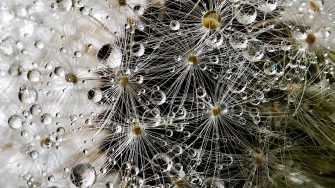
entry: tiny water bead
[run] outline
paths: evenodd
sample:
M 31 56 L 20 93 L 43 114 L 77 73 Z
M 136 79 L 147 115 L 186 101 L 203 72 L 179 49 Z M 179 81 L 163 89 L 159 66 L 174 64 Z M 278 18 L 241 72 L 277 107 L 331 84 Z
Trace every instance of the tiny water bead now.
M 89 188 L 93 186 L 96 181 L 97 175 L 94 167 L 88 163 L 81 163 L 83 164 L 78 164 L 73 167 L 72 170 L 70 177 L 72 182 L 76 187 L 83 188 Z
M 202 25 L 206 28 L 211 30 L 215 30 L 219 28 L 220 28 L 221 24 L 221 16 L 219 12 L 215 10 L 210 10 L 205 13 L 202 18 Z
M 16 130 L 21 128 L 23 124 L 23 121 L 21 117 L 17 115 L 13 115 L 11 116 L 10 116 L 8 120 L 8 124 L 10 128 Z
M 145 48 L 143 44 L 141 43 L 136 43 L 131 46 L 131 51 L 134 56 L 139 57 L 143 56 L 145 51 Z

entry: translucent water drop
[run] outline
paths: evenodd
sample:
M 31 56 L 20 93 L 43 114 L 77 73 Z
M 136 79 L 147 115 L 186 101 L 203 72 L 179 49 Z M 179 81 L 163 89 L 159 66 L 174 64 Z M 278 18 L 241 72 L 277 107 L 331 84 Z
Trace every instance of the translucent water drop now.
M 142 57 L 140 56 L 144 55 L 145 49 L 144 45 L 141 43 L 136 43 L 131 46 L 131 51 L 133 55 L 137 57 Z
M 225 188 L 225 186 L 224 182 L 220 179 L 215 177 L 212 177 L 205 179 L 202 184 L 201 187 L 202 188 Z
M 41 116 L 41 121 L 44 125 L 48 125 L 51 124 L 52 120 L 52 116 L 48 113 L 46 113 Z
M 51 175 L 49 176 L 48 177 L 48 181 L 53 182 L 55 181 L 55 176 Z
M 63 67 L 57 66 L 59 67 L 55 67 L 54 72 L 54 74 L 60 77 L 64 77 L 65 75 L 65 71 Z
M 102 91 L 98 88 L 94 88 L 90 90 L 89 90 L 87 95 L 89 100 L 96 103 L 100 101 L 101 101 L 101 100 L 103 96 L 103 95 Z
M 19 90 L 19 92 L 18 97 L 21 103 L 26 104 L 30 104 L 36 102 L 38 99 L 38 95 L 37 90 L 32 87 L 25 86 L 21 86 Z
M 43 49 L 44 48 L 44 44 L 43 41 L 39 40 L 37 40 L 34 45 L 35 47 L 35 48 L 39 49 Z
M 97 58 L 101 61 L 105 61 L 106 60 L 110 57 L 113 47 L 111 44 L 106 44 L 102 46 L 99 50 L 97 54 Z
M 30 111 L 31 114 L 36 116 L 41 114 L 42 110 L 42 107 L 40 105 L 36 104 L 35 104 L 31 106 Z
M 246 4 L 241 4 L 236 7 L 236 18 L 238 22 L 244 25 L 247 25 L 253 23 L 256 19 L 257 15 L 257 11 L 256 10 L 253 6 Z
M 166 95 L 163 91 L 159 90 L 156 90 L 152 92 L 151 95 L 151 101 L 153 104 L 160 105 L 164 104 L 166 100 Z
M 29 71 L 28 70 L 27 76 L 28 80 L 32 82 L 38 82 L 40 79 L 41 74 L 38 70 L 34 69 Z
M 223 34 L 220 32 L 219 32 L 212 34 L 209 38 L 207 44 L 208 45 L 211 47 L 215 48 L 219 47 L 223 44 L 224 38 Z
M 39 153 L 35 150 L 34 150 L 29 153 L 31 154 L 29 154 L 32 159 L 36 159 L 39 155 Z
M 78 58 L 82 56 L 82 55 L 81 51 L 75 51 L 74 54 L 74 56 Z
M 244 35 L 244 34 L 237 32 L 233 33 L 229 38 L 229 44 L 230 44 L 232 48 L 237 49 L 243 49 L 247 47 L 248 41 L 247 36 Z
M 277 64 L 271 61 L 266 61 L 263 66 L 264 68 L 264 73 L 268 75 L 273 75 L 277 73 Z
M 123 55 L 121 50 L 117 48 L 113 48 L 115 49 L 111 49 L 109 53 L 109 57 L 114 57 L 109 59 L 108 58 L 107 64 L 110 68 L 114 68 L 119 67 L 122 63 L 122 59 Z M 106 59 L 104 60 L 107 60 L 107 56 Z
M 81 163 L 83 164 L 78 164 L 72 168 L 72 171 L 70 177 L 72 182 L 76 187 L 83 188 L 89 188 L 93 186 L 96 180 L 97 176 L 96 172 L 94 167 L 88 163 Z
M 170 29 L 174 31 L 181 29 L 180 28 L 180 23 L 178 21 L 172 20 L 170 23 Z
M 23 124 L 23 121 L 21 117 L 17 115 L 13 115 L 9 117 L 8 122 L 9 127 L 16 130 L 21 128 Z
M 9 67 L 8 72 L 8 74 L 12 76 L 18 76 L 22 75 L 23 72 L 22 67 L 22 66 L 17 64 L 13 64 Z
M 197 97 L 202 98 L 204 98 L 207 94 L 205 88 L 201 87 L 200 87 L 196 89 L 196 93 Z
M 259 0 L 258 2 L 258 6 L 259 10 L 260 10 L 266 13 L 274 11 L 277 7 L 277 0 Z
M 250 41 L 249 42 L 246 49 L 244 50 L 243 55 L 246 59 L 252 62 L 255 62 L 261 60 L 263 58 L 265 49 L 264 50 L 264 46 L 261 42 L 254 40 Z
M 143 15 L 145 11 L 145 8 L 143 6 L 139 5 L 135 5 L 133 9 L 136 14 L 139 15 Z
M 171 168 L 173 164 L 172 160 L 167 154 L 163 153 L 158 153 L 160 154 L 156 154 L 153 158 L 152 161 L 155 166 L 160 167 L 158 168 L 164 172 L 169 171 Z
M 58 0 L 57 3 L 58 3 L 58 7 L 67 11 L 71 10 L 72 4 L 72 0 Z

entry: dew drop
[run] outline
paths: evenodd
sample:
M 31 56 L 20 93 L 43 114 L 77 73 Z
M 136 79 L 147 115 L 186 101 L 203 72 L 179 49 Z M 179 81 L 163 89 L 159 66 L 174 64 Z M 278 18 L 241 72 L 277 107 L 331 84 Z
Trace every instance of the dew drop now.
M 21 86 L 19 92 L 18 96 L 21 103 L 26 104 L 30 104 L 36 102 L 38 99 L 38 95 L 37 91 L 33 87 L 29 87 L 24 85 L 25 86 Z
M 90 90 L 89 90 L 87 95 L 89 100 L 95 103 L 96 103 L 102 100 L 103 95 L 102 91 L 98 88 L 94 88 Z
M 131 51 L 133 55 L 137 57 L 142 57 L 140 56 L 144 55 L 145 49 L 143 44 L 141 43 L 136 43 L 131 46 Z
M 21 128 L 23 124 L 23 121 L 21 117 L 17 115 L 13 115 L 9 117 L 8 122 L 9 127 L 16 130 Z
M 241 4 L 236 7 L 236 18 L 238 22 L 244 25 L 247 25 L 253 23 L 256 19 L 257 15 L 257 11 L 256 10 L 253 6 L 246 4 Z
M 174 31 L 181 29 L 180 28 L 180 23 L 178 21 L 172 20 L 170 23 L 170 29 Z
M 78 164 L 72 168 L 71 176 L 70 177 L 73 184 L 77 187 L 84 188 L 88 188 L 93 186 L 95 182 L 97 177 L 96 172 L 93 166 L 87 163 L 81 163 L 83 164 Z
M 28 80 L 32 82 L 38 82 L 40 79 L 41 74 L 38 70 L 34 69 L 29 71 L 28 70 L 27 76 Z

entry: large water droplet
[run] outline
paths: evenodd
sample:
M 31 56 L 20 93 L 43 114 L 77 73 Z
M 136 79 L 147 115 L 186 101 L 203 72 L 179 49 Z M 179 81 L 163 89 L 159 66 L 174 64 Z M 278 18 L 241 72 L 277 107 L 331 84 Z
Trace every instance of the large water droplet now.
M 163 153 L 158 153 L 160 154 L 156 154 L 153 158 L 152 161 L 155 166 L 159 167 L 159 170 L 163 170 L 161 171 L 165 172 L 171 169 L 173 163 L 172 160 L 167 154 Z
M 103 95 L 102 91 L 98 88 L 94 88 L 90 90 L 89 90 L 87 95 L 89 100 L 96 103 L 100 101 L 101 101 L 101 100 L 103 96 Z
M 221 179 L 215 177 L 211 177 L 206 179 L 205 179 L 201 186 L 201 188 L 225 188 L 225 184 L 224 183 Z
M 174 31 L 181 29 L 180 28 L 180 23 L 178 21 L 172 20 L 170 23 L 170 29 Z
M 72 183 L 77 187 L 84 188 L 89 188 L 93 186 L 96 180 L 96 172 L 93 166 L 87 163 L 83 163 L 77 165 L 72 168 L 71 177 L 70 175 Z
M 159 90 L 155 90 L 157 91 L 153 91 L 151 94 L 151 102 L 154 104 L 159 105 L 163 105 L 161 104 L 165 103 L 166 99 L 166 95 L 163 91 Z
M 20 129 L 22 127 L 23 123 L 23 121 L 21 117 L 17 115 L 13 115 L 9 117 L 8 122 L 9 127 L 16 130 L 16 129 Z
M 22 87 L 21 85 L 18 96 L 20 101 L 25 104 L 30 104 L 36 102 L 38 98 L 38 94 L 36 90 L 32 87 L 30 87 L 23 85 Z
M 247 25 L 253 23 L 256 19 L 257 15 L 257 11 L 256 10 L 253 6 L 246 4 L 241 4 L 236 7 L 236 18 L 238 22 L 244 25 Z
M 28 80 L 32 82 L 38 82 L 40 79 L 41 74 L 38 70 L 34 69 L 29 71 L 28 70 L 27 76 Z

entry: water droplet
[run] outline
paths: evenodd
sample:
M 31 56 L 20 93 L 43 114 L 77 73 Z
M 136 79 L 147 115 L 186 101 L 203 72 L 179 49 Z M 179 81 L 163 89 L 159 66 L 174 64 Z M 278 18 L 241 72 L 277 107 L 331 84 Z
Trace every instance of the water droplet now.
M 247 25 L 252 23 L 256 20 L 257 14 L 257 13 L 256 9 L 252 6 L 248 4 L 242 4 L 244 3 L 237 5 L 235 12 L 236 10 L 236 18 L 238 22 L 244 25 Z
M 170 23 L 170 29 L 174 31 L 181 29 L 180 28 L 180 23 L 178 21 L 172 20 Z
M 259 0 L 258 2 L 258 6 L 259 10 L 260 10 L 266 13 L 274 11 L 277 7 L 277 0 Z
M 197 97 L 202 98 L 203 98 L 207 95 L 206 90 L 202 87 L 200 87 L 196 89 L 196 93 Z
M 233 33 L 229 38 L 229 44 L 230 44 L 232 48 L 237 49 L 243 49 L 247 47 L 248 41 L 247 37 L 244 34 L 237 32 Z
M 44 48 L 44 44 L 41 40 L 37 40 L 34 45 L 35 47 L 35 48 L 39 49 L 43 49 Z
M 42 107 L 40 105 L 36 104 L 35 104 L 31 106 L 30 111 L 31 114 L 36 116 L 40 115 L 40 114 L 42 111 Z
M 38 99 L 38 95 L 37 91 L 33 87 L 29 87 L 24 85 L 25 86 L 21 86 L 19 92 L 18 96 L 20 101 L 21 102 L 25 104 L 30 104 L 36 102 Z
M 87 163 L 81 163 L 83 164 L 78 164 L 72 168 L 71 177 L 70 175 L 72 183 L 77 187 L 84 188 L 88 188 L 93 186 L 96 180 L 97 174 L 96 176 L 96 172 L 93 166 Z
M 107 44 L 103 45 L 100 49 L 97 54 L 97 58 L 101 61 L 105 61 L 106 60 L 110 57 L 112 49 L 113 48 L 111 44 Z
M 221 179 L 215 177 L 211 177 L 206 179 L 205 179 L 201 186 L 201 188 L 225 188 L 225 184 L 224 183 Z
M 82 55 L 83 54 L 79 51 L 75 51 L 74 55 L 76 56 L 74 57 L 80 58 Z
M 163 91 L 159 90 L 156 90 L 152 92 L 151 95 L 151 101 L 153 104 L 160 105 L 164 104 L 166 100 L 166 95 Z
M 255 62 L 261 60 L 263 58 L 265 49 L 261 42 L 254 40 L 250 41 L 249 42 L 246 49 L 244 50 L 243 55 L 246 59 L 252 62 Z
M 51 175 L 49 176 L 48 177 L 48 181 L 53 182 L 55 181 L 55 176 Z
M 141 43 L 136 43 L 131 46 L 131 51 L 133 55 L 137 57 L 142 57 L 140 56 L 144 55 L 145 49 L 143 44 Z
M 52 120 L 52 116 L 48 113 L 46 113 L 41 116 L 41 121 L 44 125 L 48 125 L 51 124 Z
M 22 127 L 23 123 L 23 121 L 21 117 L 17 115 L 13 115 L 9 117 L 8 122 L 9 127 L 16 130 L 16 129 L 20 129 Z
M 163 153 L 158 153 L 160 154 L 156 154 L 153 158 L 152 161 L 155 166 L 159 167 L 159 169 L 163 171 L 164 172 L 165 172 L 171 169 L 173 163 L 172 160 L 167 154 Z
M 60 77 L 64 77 L 65 76 L 65 72 L 64 68 L 59 66 L 60 67 L 55 67 L 54 72 L 55 75 Z
M 32 82 L 38 82 L 40 79 L 41 74 L 38 70 L 34 69 L 29 71 L 28 70 L 27 76 L 28 80 Z
M 39 153 L 35 150 L 34 150 L 29 153 L 31 154 L 29 154 L 32 159 L 36 159 L 39 155 Z
M 102 91 L 98 88 L 94 88 L 90 90 L 89 90 L 87 95 L 89 100 L 95 103 L 96 103 L 102 100 L 103 95 Z

